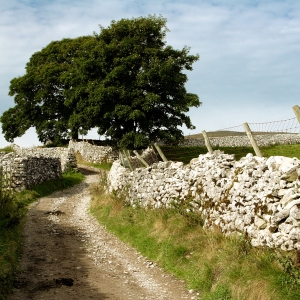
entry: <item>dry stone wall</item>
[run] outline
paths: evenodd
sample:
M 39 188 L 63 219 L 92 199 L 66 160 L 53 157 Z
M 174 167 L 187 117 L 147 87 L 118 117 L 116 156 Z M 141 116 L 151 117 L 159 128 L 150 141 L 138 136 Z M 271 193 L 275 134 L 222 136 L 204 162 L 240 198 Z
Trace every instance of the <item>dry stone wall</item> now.
M 12 145 L 12 147 L 16 153 L 20 156 L 44 157 L 53 158 L 59 159 L 59 160 L 61 164 L 61 168 L 62 172 L 66 172 L 72 169 L 76 169 L 77 167 L 77 163 L 75 154 L 74 149 L 70 148 L 59 147 L 47 148 L 31 147 L 33 148 L 23 148 L 16 145 Z
M 75 153 L 79 152 L 84 160 L 90 162 L 96 163 L 111 162 L 115 161 L 118 157 L 118 151 L 113 148 L 114 147 L 108 146 L 99 146 L 93 145 L 87 142 L 76 142 L 71 140 L 69 143 L 69 149 L 73 149 Z
M 262 135 L 253 135 L 259 147 L 266 146 L 271 146 L 277 144 L 295 144 L 300 143 L 300 134 L 266 134 Z M 248 137 L 246 136 L 237 136 L 215 137 L 210 137 L 209 139 L 213 147 L 252 147 Z M 205 146 L 204 138 L 191 139 L 187 138 L 179 145 L 182 146 Z
M 48 180 L 60 178 L 62 176 L 61 163 L 58 158 L 47 157 L 39 155 L 29 156 L 21 156 L 14 153 L 4 154 L 6 153 L 0 153 L 0 166 L 2 170 L 2 189 L 5 190 L 21 191 Z
M 23 148 L 13 144 L 12 147 L 15 152 L 7 154 L 4 153 L 0 153 L 0 166 L 3 170 L 3 189 L 21 191 L 32 186 L 39 184 L 50 179 L 60 178 L 62 176 L 62 172 L 66 172 L 72 169 L 77 169 L 77 164 L 75 152 L 79 152 L 85 160 L 93 162 L 113 162 L 117 157 L 117 152 L 112 147 L 106 146 L 95 146 L 85 142 L 76 142 L 70 141 L 68 148 L 61 147 L 45 148 L 34 147 L 30 148 Z
M 204 224 L 205 228 L 219 227 L 224 234 L 241 233 L 248 235 L 253 246 L 265 246 L 287 250 L 295 249 L 300 250 L 300 163 L 299 159 L 276 156 L 268 158 L 261 158 L 250 154 L 236 162 L 233 156 L 215 150 L 213 154 L 201 155 L 193 160 L 187 165 L 177 162 L 163 162 L 155 163 L 147 168 L 139 168 L 132 172 L 122 166 L 120 161 L 115 161 L 108 176 L 109 190 L 119 192 L 128 191 L 127 200 L 130 204 L 153 208 L 170 207 L 175 203 L 186 203 L 187 211 L 192 210 L 199 213 L 199 217 L 205 220 Z

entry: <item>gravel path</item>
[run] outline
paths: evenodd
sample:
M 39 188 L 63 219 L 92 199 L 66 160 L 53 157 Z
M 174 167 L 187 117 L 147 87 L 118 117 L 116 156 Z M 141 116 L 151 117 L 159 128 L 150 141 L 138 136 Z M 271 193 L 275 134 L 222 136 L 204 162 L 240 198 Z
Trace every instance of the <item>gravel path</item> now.
M 56 192 L 47 197 L 41 198 L 30 207 L 24 231 L 24 249 L 20 265 L 20 273 L 16 281 L 14 293 L 8 298 L 12 300 L 23 299 L 118 299 L 122 300 L 151 299 L 163 300 L 172 299 L 196 299 L 195 295 L 185 289 L 184 283 L 165 273 L 153 263 L 142 256 L 135 250 L 127 246 L 105 230 L 88 211 L 90 203 L 89 185 L 99 182 L 99 174 L 94 169 L 80 166 L 86 177 L 85 181 L 67 190 Z

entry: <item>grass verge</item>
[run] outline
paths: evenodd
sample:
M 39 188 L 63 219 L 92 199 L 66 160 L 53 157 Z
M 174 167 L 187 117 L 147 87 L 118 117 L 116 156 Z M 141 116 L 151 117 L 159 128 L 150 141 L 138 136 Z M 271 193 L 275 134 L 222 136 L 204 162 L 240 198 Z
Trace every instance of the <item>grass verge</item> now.
M 38 198 L 48 195 L 55 191 L 65 189 L 81 182 L 85 178 L 81 173 L 71 172 L 67 173 L 64 173 L 61 179 L 51 180 L 36 186 L 31 189 L 12 195 L 8 195 L 2 194 L 0 200 L 0 300 L 5 299 L 6 295 L 10 292 L 13 286 L 14 274 L 21 254 L 22 228 L 27 210 L 27 206 Z
M 187 213 L 183 208 L 147 210 L 139 207 L 135 208 L 127 205 L 124 200 L 111 195 L 106 195 L 104 189 L 105 175 L 99 185 L 93 187 L 92 193 L 93 197 L 91 211 L 101 224 L 105 224 L 106 228 L 128 244 L 134 247 L 145 256 L 156 262 L 167 271 L 186 282 L 189 288 L 199 291 L 199 299 L 205 300 L 226 299 L 261 300 L 298 299 L 300 294 L 300 271 L 296 264 L 297 253 L 292 252 L 286 253 L 268 249 L 253 248 L 244 236 L 234 236 L 226 237 L 216 229 L 211 231 L 202 229 L 203 222 L 199 215 Z
M 94 167 L 100 169 L 100 170 L 104 170 L 109 171 L 111 169 L 112 163 L 106 162 L 100 163 L 96 163 L 88 162 L 84 160 L 79 152 L 77 152 L 76 155 L 76 159 L 78 164 L 81 164 Z
M 3 152 L 7 154 L 7 153 L 14 152 L 13 148 L 11 146 L 7 146 L 5 147 L 0 149 L 0 152 Z

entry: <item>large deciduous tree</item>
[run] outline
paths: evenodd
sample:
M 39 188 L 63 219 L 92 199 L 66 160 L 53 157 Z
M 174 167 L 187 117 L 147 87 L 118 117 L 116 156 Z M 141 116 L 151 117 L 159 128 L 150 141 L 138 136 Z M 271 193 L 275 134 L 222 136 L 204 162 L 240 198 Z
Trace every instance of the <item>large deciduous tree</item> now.
M 96 35 L 97 45 L 91 55 L 99 62 L 99 67 L 102 71 L 101 80 L 96 77 L 92 81 L 87 78 L 86 86 L 88 90 L 88 97 L 77 100 L 83 109 L 81 116 L 93 119 L 93 123 L 98 129 L 99 134 L 108 136 L 117 143 L 119 147 L 132 149 L 146 146 L 150 143 L 159 139 L 170 141 L 177 141 L 184 137 L 179 127 L 183 125 L 190 129 L 194 128 L 189 117 L 185 114 L 191 106 L 199 107 L 200 103 L 198 96 L 187 92 L 184 86 L 187 80 L 187 76 L 183 71 L 192 69 L 192 64 L 199 59 L 198 55 L 189 55 L 189 48 L 185 47 L 181 50 L 176 50 L 165 44 L 165 36 L 167 31 L 166 20 L 162 17 L 150 16 L 131 19 L 123 19 L 117 22 L 113 21 L 108 28 L 101 27 L 100 35 Z M 77 119 L 74 114 L 74 119 L 79 120 L 79 115 Z
M 108 137 L 121 148 L 131 149 L 144 147 L 157 140 L 177 141 L 184 137 L 180 128 L 183 124 L 190 129 L 195 128 L 186 114 L 192 106 L 198 107 L 200 103 L 198 96 L 187 92 L 185 88 L 187 77 L 184 70 L 192 70 L 192 64 L 199 59 L 198 55 L 189 55 L 189 48 L 185 47 L 181 50 L 176 50 L 166 44 L 165 39 L 167 29 L 164 17 L 150 16 L 130 19 L 123 19 L 117 22 L 113 21 L 108 28 L 101 27 L 100 33 L 90 37 L 81 37 L 73 40 L 69 39 L 51 43 L 45 48 L 33 55 L 26 67 L 26 75 L 11 80 L 10 95 L 15 96 L 16 106 L 5 112 L 1 118 L 2 126 L 6 139 L 10 140 L 21 135 L 31 126 L 35 126 L 40 140 L 44 141 L 64 137 L 69 133 L 75 138 L 79 129 L 86 130 L 97 127 L 99 133 Z M 22 119 L 22 123 L 17 122 Z
M 76 111 L 76 107 L 69 107 L 65 105 L 66 98 L 65 94 L 68 89 L 72 89 L 72 81 L 71 79 L 76 62 L 90 47 L 92 43 L 96 41 L 95 37 L 89 36 L 72 39 L 64 39 L 60 41 L 54 41 L 40 51 L 33 54 L 26 66 L 26 72 L 23 76 L 12 79 L 10 86 L 9 95 L 14 96 L 15 106 L 4 112 L 0 120 L 2 124 L 2 130 L 6 139 L 11 142 L 17 137 L 22 136 L 31 126 L 35 127 L 39 140 L 42 142 L 59 140 L 71 136 L 76 138 L 78 134 L 78 127 L 72 126 L 69 121 L 71 115 Z

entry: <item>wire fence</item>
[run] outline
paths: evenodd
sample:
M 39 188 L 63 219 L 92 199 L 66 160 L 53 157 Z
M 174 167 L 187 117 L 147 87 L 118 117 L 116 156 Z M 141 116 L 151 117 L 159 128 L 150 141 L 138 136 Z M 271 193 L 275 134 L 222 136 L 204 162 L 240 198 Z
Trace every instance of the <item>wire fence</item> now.
M 251 130 L 254 134 L 275 134 L 273 133 L 280 134 L 288 134 L 286 133 L 295 134 L 299 134 L 300 132 L 300 125 L 296 117 L 294 118 L 283 120 L 270 122 L 260 123 L 249 123 Z
M 253 123 L 248 123 L 251 130 L 254 135 L 275 134 L 300 134 L 300 124 L 297 118 L 295 117 L 289 119 L 269 122 Z M 213 131 L 207 133 L 209 137 L 235 136 L 245 136 L 246 134 L 243 124 Z
M 258 156 L 287 155 L 286 151 L 290 157 L 298 157 L 300 160 L 300 107 L 296 105 L 293 108 L 296 117 L 278 121 L 254 123 L 244 123 L 239 125 L 208 132 L 204 131 L 201 133 L 185 137 L 184 141 L 176 144 L 169 145 L 160 143 L 161 152 L 166 158 L 166 160 L 176 161 L 180 161 L 184 163 L 189 163 L 192 159 L 197 157 L 201 154 L 211 153 L 215 150 L 219 150 L 223 151 L 227 154 L 233 154 L 237 160 L 251 153 Z M 285 153 L 275 153 L 265 148 L 280 145 L 290 146 L 290 149 L 285 148 Z M 261 152 L 260 146 L 265 151 Z M 159 152 L 163 160 L 165 160 Z
M 167 145 L 160 146 L 168 159 L 173 160 L 179 160 L 185 163 L 198 156 L 217 149 L 221 150 L 228 154 L 233 154 L 237 160 L 245 156 L 249 153 L 259 156 L 282 155 L 289 155 L 295 157 L 300 157 L 300 110 L 299 106 L 293 107 L 296 117 L 278 121 L 254 123 L 246 123 L 239 125 L 208 132 L 204 131 L 196 136 L 188 136 L 185 141 L 178 146 L 174 145 L 171 147 Z M 285 149 L 288 153 L 275 153 L 266 148 L 277 145 L 285 145 Z M 197 138 L 196 143 L 193 143 L 193 137 Z M 263 152 L 259 149 L 262 148 Z

